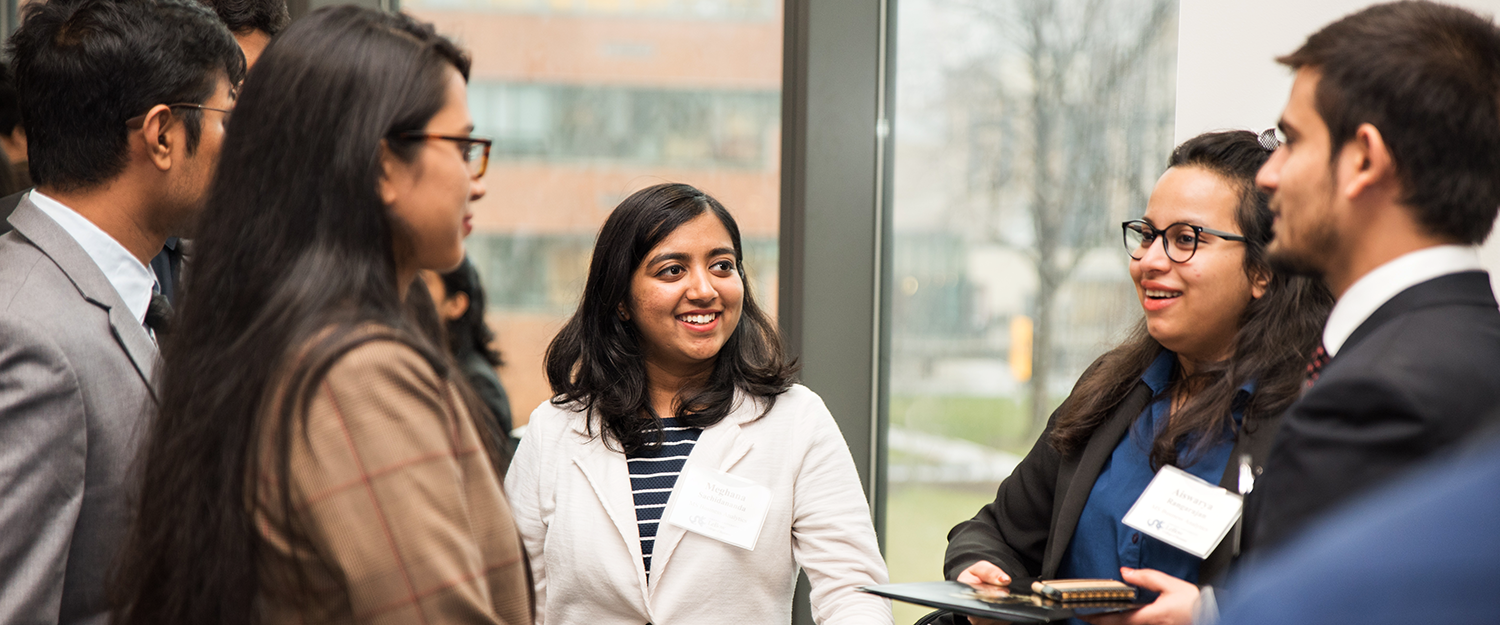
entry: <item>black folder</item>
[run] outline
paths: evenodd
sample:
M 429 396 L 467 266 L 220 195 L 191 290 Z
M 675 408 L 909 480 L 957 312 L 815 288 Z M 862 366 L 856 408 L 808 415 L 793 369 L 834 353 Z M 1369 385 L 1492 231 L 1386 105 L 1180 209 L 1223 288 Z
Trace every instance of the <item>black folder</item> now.
M 954 581 L 873 585 L 861 587 L 860 590 L 895 600 L 948 610 L 963 614 L 1018 623 L 1043 623 L 1063 620 L 1077 616 L 1125 611 L 1138 608 L 1156 599 L 1154 593 L 1140 593 L 1135 601 L 1057 602 L 1015 588 L 1006 594 L 995 590 L 979 589 Z

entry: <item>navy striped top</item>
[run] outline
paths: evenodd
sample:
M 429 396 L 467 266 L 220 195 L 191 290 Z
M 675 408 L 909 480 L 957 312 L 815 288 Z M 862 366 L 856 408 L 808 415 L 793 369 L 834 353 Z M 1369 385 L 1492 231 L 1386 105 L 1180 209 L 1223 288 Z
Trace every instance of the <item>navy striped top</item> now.
M 653 549 L 659 523 L 672 490 L 702 429 L 683 425 L 677 417 L 660 419 L 664 435 L 662 447 L 654 449 L 643 449 L 627 454 L 627 460 L 642 549 L 644 569 L 649 579 Z

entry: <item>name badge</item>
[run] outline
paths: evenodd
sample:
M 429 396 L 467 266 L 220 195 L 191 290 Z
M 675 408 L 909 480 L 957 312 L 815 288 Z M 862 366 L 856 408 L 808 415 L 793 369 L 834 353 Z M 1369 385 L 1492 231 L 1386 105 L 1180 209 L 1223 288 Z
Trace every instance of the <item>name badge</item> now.
M 1243 497 L 1169 465 L 1162 468 L 1122 519 L 1124 524 L 1175 547 L 1201 558 L 1206 558 L 1218 545 L 1242 514 Z
M 771 495 L 770 489 L 747 479 L 723 472 L 692 468 L 681 472 L 674 490 L 671 507 L 664 513 L 666 522 L 692 532 L 748 550 L 753 550 L 768 512 Z

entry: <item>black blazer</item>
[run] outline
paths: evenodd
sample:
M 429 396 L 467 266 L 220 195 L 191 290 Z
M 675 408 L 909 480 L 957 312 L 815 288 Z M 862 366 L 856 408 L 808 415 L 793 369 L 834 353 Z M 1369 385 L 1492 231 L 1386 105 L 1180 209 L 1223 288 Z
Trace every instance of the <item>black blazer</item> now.
M 1486 271 L 1470 271 L 1439 277 L 1410 287 L 1377 309 L 1350 337 L 1323 370 L 1319 379 L 1287 412 L 1266 463 L 1266 469 L 1247 501 L 1247 547 L 1263 550 L 1280 544 L 1314 520 L 1448 447 L 1469 438 L 1493 418 L 1500 403 L 1500 313 Z
M 1081 452 L 1064 457 L 1047 443 L 1058 413 L 1054 412 L 1046 429 L 1033 448 L 998 489 L 995 501 L 983 507 L 973 519 L 958 524 L 950 533 L 945 558 L 945 579 L 953 580 L 970 565 L 981 560 L 991 561 L 1016 580 L 1028 578 L 1054 579 L 1101 468 L 1151 400 L 1151 391 L 1144 382 L 1138 382 L 1107 420 L 1097 428 Z M 1238 490 L 1238 456 L 1249 452 L 1258 471 L 1270 446 L 1280 416 L 1247 419 L 1241 429 L 1219 484 L 1233 491 Z M 1200 584 L 1215 580 L 1233 559 L 1234 537 L 1232 532 L 1200 566 Z M 1079 382 L 1094 374 L 1098 360 Z

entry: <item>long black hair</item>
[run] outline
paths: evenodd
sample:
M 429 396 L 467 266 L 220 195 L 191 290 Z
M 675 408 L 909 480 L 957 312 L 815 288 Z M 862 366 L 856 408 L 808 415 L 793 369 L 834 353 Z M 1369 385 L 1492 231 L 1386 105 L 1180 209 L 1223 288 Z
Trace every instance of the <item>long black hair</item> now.
M 703 387 L 684 389 L 677 403 L 677 417 L 693 427 L 707 427 L 721 421 L 734 407 L 736 389 L 762 400 L 763 410 L 769 411 L 776 397 L 791 386 L 798 367 L 787 360 L 779 333 L 770 317 L 756 304 L 744 272 L 741 236 L 735 220 L 718 200 L 687 184 L 658 184 L 630 195 L 612 212 L 598 234 L 580 307 L 547 348 L 546 373 L 555 396 L 551 403 L 589 413 L 587 431 L 628 452 L 661 443 L 660 417 L 652 409 L 639 330 L 617 312 L 628 299 L 632 276 L 648 252 L 679 227 L 704 214 L 713 214 L 731 235 L 739 278 L 745 284 L 740 322 L 715 358 L 714 368 Z
M 1178 447 L 1187 442 L 1188 450 L 1182 464 L 1190 464 L 1233 432 L 1232 413 L 1237 392 L 1246 382 L 1255 382 L 1255 391 L 1243 409 L 1243 428 L 1259 427 L 1259 421 L 1281 414 L 1299 395 L 1307 360 L 1320 340 L 1320 331 L 1334 300 L 1320 280 L 1274 272 L 1266 259 L 1266 247 L 1273 235 L 1267 194 L 1254 184 L 1255 175 L 1271 154 L 1250 131 L 1209 132 L 1189 139 L 1174 150 L 1167 167 L 1194 167 L 1209 171 L 1234 188 L 1240 200 L 1234 215 L 1245 241 L 1244 271 L 1252 280 L 1261 274 L 1270 278 L 1263 296 L 1251 300 L 1241 315 L 1230 358 L 1203 366 L 1190 377 L 1175 380 L 1166 392 L 1169 397 L 1181 392 L 1187 399 L 1153 441 L 1150 457 L 1154 467 L 1178 463 Z M 1126 342 L 1105 355 L 1059 409 L 1049 442 L 1065 455 L 1082 449 L 1095 429 L 1106 420 L 1164 348 L 1148 333 L 1143 319 Z
M 261 582 L 257 572 L 258 535 L 250 510 L 261 505 L 261 480 L 279 484 L 282 510 L 290 510 L 289 450 L 295 414 L 303 413 L 317 384 L 340 355 L 368 340 L 386 339 L 406 343 L 443 376 L 448 375 L 447 361 L 404 311 L 397 284 L 398 255 L 409 237 L 378 196 L 384 145 L 400 160 L 415 159 L 417 145 L 390 139 L 396 133 L 421 130 L 444 105 L 449 71 L 467 75 L 468 60 L 453 44 L 409 17 L 346 6 L 319 10 L 296 22 L 269 46 L 251 72 L 227 130 L 220 161 L 201 222 L 174 332 L 163 344 L 159 415 L 149 431 L 137 512 L 117 578 L 118 622 L 134 624 L 254 623 Z M 274 449 L 261 449 L 261 431 L 275 427 Z M 261 475 L 262 458 L 270 458 L 274 475 Z

